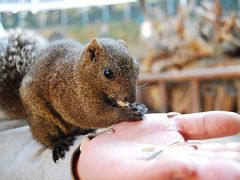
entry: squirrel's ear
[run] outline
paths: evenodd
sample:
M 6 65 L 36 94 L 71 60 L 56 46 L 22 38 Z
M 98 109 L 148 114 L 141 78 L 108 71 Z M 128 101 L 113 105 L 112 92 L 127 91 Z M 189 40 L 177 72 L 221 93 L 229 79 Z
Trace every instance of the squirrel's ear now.
M 126 47 L 127 47 L 127 43 L 123 40 L 122 39 L 118 39 L 117 41 L 122 44 Z
M 96 57 L 99 52 L 102 48 L 101 44 L 100 44 L 96 38 L 94 38 L 94 39 L 90 41 L 91 42 L 87 45 L 86 49 L 89 53 L 91 60 L 96 61 Z

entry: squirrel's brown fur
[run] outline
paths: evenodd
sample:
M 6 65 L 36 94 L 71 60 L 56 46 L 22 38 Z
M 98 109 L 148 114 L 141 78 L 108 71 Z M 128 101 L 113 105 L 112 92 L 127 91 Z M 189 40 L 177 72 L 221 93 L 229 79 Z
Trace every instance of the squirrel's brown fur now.
M 138 66 L 136 62 L 129 53 L 125 43 L 121 40 L 116 41 L 108 38 L 94 39 L 85 47 L 75 41 L 67 40 L 57 42 L 52 44 L 45 48 L 42 48 L 41 38 L 27 31 L 18 31 L 11 34 L 6 38 L 0 39 L 0 108 L 6 112 L 12 117 L 17 118 L 26 118 L 30 125 L 33 136 L 38 140 L 53 150 L 53 159 L 63 158 L 65 152 L 73 142 L 75 133 L 85 133 L 97 128 L 106 127 L 124 120 L 140 120 L 147 109 L 144 105 L 135 103 L 136 84 L 138 72 Z M 130 103 L 128 107 L 118 107 L 116 102 L 117 100 Z M 112 72 L 110 77 L 104 73 L 109 73 Z
M 33 135 L 41 142 L 54 150 L 53 155 L 54 160 L 64 156 L 64 152 L 72 142 L 71 135 L 77 130 L 82 130 L 106 127 L 124 120 L 138 120 L 142 118 L 143 112 L 135 107 L 129 108 L 119 108 L 111 105 L 108 101 L 108 96 L 114 96 L 120 100 L 135 103 L 136 84 L 138 72 L 138 66 L 136 62 L 130 54 L 125 44 L 121 41 L 117 41 L 106 38 L 102 39 L 94 39 L 85 47 L 74 41 L 62 41 L 54 43 L 49 47 L 42 51 L 37 62 L 32 65 L 30 69 L 24 77 L 20 89 L 21 98 Z M 111 69 L 114 76 L 113 80 L 105 77 L 103 72 L 105 68 Z

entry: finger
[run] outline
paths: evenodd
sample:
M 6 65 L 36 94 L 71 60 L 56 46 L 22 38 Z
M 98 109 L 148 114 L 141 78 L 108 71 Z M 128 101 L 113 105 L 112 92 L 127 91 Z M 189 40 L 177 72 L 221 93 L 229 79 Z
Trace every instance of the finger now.
M 232 142 L 230 143 L 226 143 L 222 144 L 218 143 L 211 143 L 199 144 L 195 144 L 198 148 L 204 150 L 208 150 L 216 152 L 227 151 L 232 151 L 239 152 L 240 154 L 240 143 Z
M 225 159 L 227 160 L 231 160 L 236 162 L 240 162 L 240 153 L 235 151 L 221 151 L 217 152 L 206 150 L 199 149 L 195 150 L 196 151 L 192 150 L 187 153 L 191 156 L 197 157 L 206 158 L 210 160 L 221 160 L 219 159 L 223 160 Z
M 173 118 L 177 123 L 179 130 L 179 131 L 185 138 L 186 139 L 199 139 L 214 138 L 232 135 L 236 134 L 240 132 L 240 115 L 232 112 L 216 111 L 209 111 L 211 112 L 196 113 L 192 114 L 180 115 L 173 117 Z
M 165 157 L 171 157 L 171 161 L 177 159 L 182 162 L 188 162 L 184 164 L 187 164 L 191 166 L 191 171 L 187 171 L 189 172 L 183 176 L 185 178 L 182 178 L 181 173 L 179 177 L 178 178 L 177 174 L 172 171 L 173 174 L 175 179 L 209 179 L 230 180 L 228 179 L 234 180 L 238 180 L 240 176 L 240 158 L 240 153 L 232 152 L 233 151 L 225 152 L 218 152 L 216 153 L 211 151 L 197 150 L 193 150 L 186 149 L 179 147 L 177 147 L 169 150 L 161 155 L 159 155 L 157 159 L 161 162 L 165 155 Z M 224 167 L 229 166 L 226 168 Z
M 211 159 L 213 160 L 220 159 L 230 159 L 236 161 L 240 163 L 240 151 L 239 147 L 240 143 L 235 143 L 219 144 L 213 143 L 212 145 L 208 144 L 192 144 L 186 143 L 186 144 L 171 146 L 167 147 L 165 150 L 166 153 L 173 152 L 171 153 L 181 154 L 181 156 L 183 156 L 182 154 L 187 153 L 187 155 L 194 156 Z
M 240 179 L 240 164 L 234 161 L 225 159 L 218 159 L 214 160 L 206 158 L 198 157 L 193 157 L 192 159 L 198 179 L 209 179 L 228 180 L 236 180 Z

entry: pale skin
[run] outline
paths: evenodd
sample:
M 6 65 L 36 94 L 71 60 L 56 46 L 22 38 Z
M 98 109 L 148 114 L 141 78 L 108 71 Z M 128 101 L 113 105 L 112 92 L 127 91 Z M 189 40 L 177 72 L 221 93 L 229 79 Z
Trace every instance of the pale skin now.
M 240 115 L 230 112 L 217 111 L 182 115 L 178 115 L 168 119 L 167 114 L 147 114 L 143 121 L 131 122 L 123 122 L 114 126 L 115 132 L 111 134 L 105 133 L 96 137 L 86 144 L 83 149 L 77 165 L 77 172 L 82 180 L 94 179 L 95 180 L 102 179 L 106 180 L 111 179 L 117 180 L 126 179 L 136 180 L 157 179 L 165 180 L 170 179 L 182 179 L 186 180 L 207 179 L 230 180 L 236 180 L 240 179 L 240 141 L 233 143 L 207 143 L 196 141 L 188 141 L 190 140 L 205 139 L 228 136 L 240 133 Z

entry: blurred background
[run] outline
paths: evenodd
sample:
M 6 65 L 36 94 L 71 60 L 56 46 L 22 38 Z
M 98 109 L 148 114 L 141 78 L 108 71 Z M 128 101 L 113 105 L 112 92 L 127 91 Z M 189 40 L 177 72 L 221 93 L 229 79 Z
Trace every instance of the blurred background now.
M 138 100 L 148 105 L 150 112 L 164 112 L 175 111 L 183 113 L 187 113 L 212 110 L 224 110 L 236 112 L 240 112 L 240 0 L 210 0 L 206 1 L 194 0 L 91 0 L 0 0 L 0 36 L 3 36 L 6 31 L 13 28 L 22 28 L 33 29 L 51 41 L 66 38 L 72 38 L 84 44 L 95 37 L 109 37 L 117 39 L 122 39 L 126 41 L 131 52 L 141 64 L 141 70 L 139 78 Z

